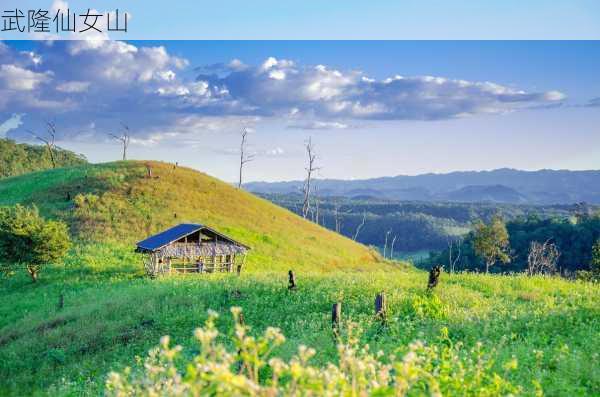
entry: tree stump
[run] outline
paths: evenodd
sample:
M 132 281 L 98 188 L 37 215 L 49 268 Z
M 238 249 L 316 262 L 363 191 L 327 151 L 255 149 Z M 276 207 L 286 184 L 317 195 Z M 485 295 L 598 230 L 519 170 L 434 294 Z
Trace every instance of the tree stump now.
M 288 271 L 289 281 L 288 290 L 293 291 L 291 290 L 296 290 L 297 286 L 296 283 L 295 276 L 294 272 L 291 270 Z
M 442 268 L 438 265 L 436 265 L 430 270 L 427 288 L 428 291 L 432 291 L 438 284 Z
M 387 316 L 387 301 L 386 297 L 385 292 L 380 292 L 382 293 L 377 294 L 375 298 L 375 315 L 378 320 L 383 324 L 387 323 L 386 322 Z
M 332 319 L 331 317 L 333 335 L 335 340 L 337 341 L 340 335 L 341 310 L 341 302 L 338 302 L 333 304 L 332 309 Z

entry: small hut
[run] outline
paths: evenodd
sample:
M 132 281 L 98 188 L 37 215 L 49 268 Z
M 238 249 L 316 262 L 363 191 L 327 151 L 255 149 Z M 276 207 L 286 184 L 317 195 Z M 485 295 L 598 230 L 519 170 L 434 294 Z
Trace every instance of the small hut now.
M 144 265 L 148 274 L 154 277 L 160 274 L 176 272 L 181 273 L 204 273 L 241 271 L 249 247 L 234 240 L 206 226 L 198 224 L 180 224 L 150 237 L 137 243 L 136 252 L 145 254 Z

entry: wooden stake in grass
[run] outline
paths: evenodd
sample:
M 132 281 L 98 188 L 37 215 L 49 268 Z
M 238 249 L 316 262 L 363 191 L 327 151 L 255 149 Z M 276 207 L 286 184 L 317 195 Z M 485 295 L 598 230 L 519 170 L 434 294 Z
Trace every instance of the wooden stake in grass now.
M 295 290 L 297 287 L 296 283 L 295 276 L 294 272 L 291 270 L 288 271 L 289 280 L 288 290 Z
M 387 316 L 387 301 L 386 297 L 385 292 L 380 292 L 382 293 L 377 294 L 375 298 L 375 315 L 378 320 L 382 322 L 382 324 L 385 324 Z
M 62 292 L 59 296 L 58 306 L 58 311 L 62 310 L 64 307 L 64 295 Z
M 332 309 L 332 329 L 334 338 L 336 342 L 339 337 L 340 328 L 341 316 L 341 302 L 338 302 L 333 304 Z
M 441 273 L 442 267 L 438 265 L 436 265 L 430 270 L 429 275 L 427 290 L 432 291 L 437 285 L 439 281 L 439 278 Z

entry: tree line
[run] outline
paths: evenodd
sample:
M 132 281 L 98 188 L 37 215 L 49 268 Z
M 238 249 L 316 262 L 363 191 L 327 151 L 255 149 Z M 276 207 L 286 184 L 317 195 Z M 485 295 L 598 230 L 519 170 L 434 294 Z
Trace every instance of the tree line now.
M 600 273 L 600 214 L 580 214 L 569 218 L 552 217 L 544 219 L 537 215 L 518 218 L 505 223 L 500 217 L 496 217 L 488 223 L 476 222 L 471 232 L 461 239 L 457 239 L 445 249 L 440 252 L 430 254 L 427 265 L 442 264 L 450 271 L 464 271 L 525 272 L 529 274 L 544 273 L 557 273 L 568 276 L 580 275 L 586 277 Z

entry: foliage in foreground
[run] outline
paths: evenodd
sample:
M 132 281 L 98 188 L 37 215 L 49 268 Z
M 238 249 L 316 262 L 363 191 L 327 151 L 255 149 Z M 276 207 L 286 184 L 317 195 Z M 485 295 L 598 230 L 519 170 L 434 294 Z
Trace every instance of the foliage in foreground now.
M 299 346 L 297 354 L 287 361 L 271 356 L 272 350 L 285 342 L 285 338 L 278 328 L 269 327 L 259 338 L 247 335 L 248 327 L 243 324 L 240 308 L 231 308 L 235 323 L 235 333 L 231 338 L 237 352 L 233 352 L 217 340 L 219 333 L 215 325 L 217 313 L 211 311 L 204 326 L 195 330 L 194 335 L 199 346 L 199 353 L 190 360 L 182 359 L 182 346 L 171 347 L 169 336 L 162 337 L 160 346 L 151 350 L 141 371 L 133 372 L 128 367 L 121 373 L 111 372 L 106 383 L 107 395 L 120 397 L 134 395 L 158 396 L 235 395 L 265 396 L 288 395 L 321 395 L 325 396 L 354 395 L 403 396 L 417 393 L 435 396 L 459 394 L 464 395 L 493 396 L 519 393 L 522 389 L 491 369 L 494 361 L 490 354 L 485 353 L 480 342 L 471 350 L 464 349 L 460 343 L 453 345 L 445 328 L 437 345 L 427 345 L 420 341 L 412 342 L 402 354 L 385 357 L 383 352 L 371 353 L 368 345 L 359 346 L 356 327 L 349 323 L 346 341 L 337 345 L 338 364 L 330 363 L 324 368 L 313 367 L 310 362 L 316 351 L 303 345 Z M 505 373 L 518 369 L 517 360 L 513 358 L 502 366 Z
M 38 274 L 43 266 L 57 261 L 63 258 L 70 246 L 70 241 L 66 224 L 59 221 L 47 221 L 40 216 L 36 207 L 24 207 L 20 205 L 0 207 L 0 251 L 2 255 L 0 260 L 5 262 L 1 269 L 10 273 L 18 268 L 25 267 L 33 282 L 37 281 Z

